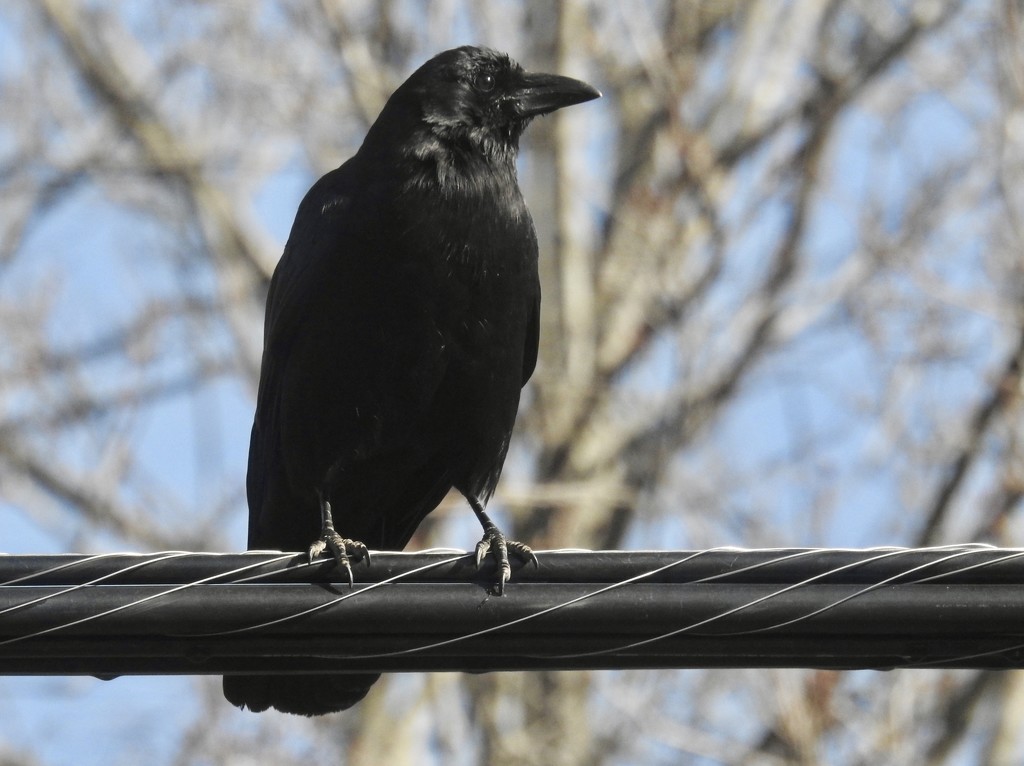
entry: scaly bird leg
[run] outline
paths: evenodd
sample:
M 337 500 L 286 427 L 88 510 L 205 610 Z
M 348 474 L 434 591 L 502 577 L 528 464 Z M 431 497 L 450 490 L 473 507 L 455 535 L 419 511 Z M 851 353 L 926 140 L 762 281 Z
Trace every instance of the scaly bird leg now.
M 371 563 L 369 549 L 361 542 L 344 538 L 335 530 L 331 506 L 329 501 L 321 497 L 320 501 L 322 521 L 322 528 L 320 537 L 311 544 L 308 550 L 308 559 L 310 563 L 327 549 L 338 565 L 347 571 L 350 587 L 354 587 L 354 580 L 350 562 L 350 557 L 358 562 L 365 559 L 368 567 Z
M 539 566 L 537 557 L 529 546 L 520 542 L 508 540 L 487 515 L 480 501 L 475 498 L 466 497 L 483 528 L 484 536 L 475 548 L 475 558 L 478 569 L 482 564 L 485 557 L 489 551 L 495 558 L 500 568 L 500 575 L 496 585 L 496 592 L 499 596 L 503 594 L 505 584 L 509 581 L 511 574 L 511 568 L 508 555 L 510 551 L 527 561 Z

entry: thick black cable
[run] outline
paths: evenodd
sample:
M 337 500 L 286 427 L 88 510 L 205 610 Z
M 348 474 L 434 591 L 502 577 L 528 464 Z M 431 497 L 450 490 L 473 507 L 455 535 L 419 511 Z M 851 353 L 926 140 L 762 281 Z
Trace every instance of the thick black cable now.
M 646 667 L 1024 667 L 1024 550 L 967 545 L 922 549 L 814 549 L 605 552 L 561 551 L 539 553 L 540 566 L 517 568 L 503 598 L 492 595 L 493 570 L 477 571 L 470 555 L 451 551 L 374 554 L 372 567 L 355 566 L 356 586 L 350 589 L 330 562 L 307 563 L 300 555 L 283 553 L 199 554 L 180 552 L 86 556 L 0 556 L 0 672 L 7 674 L 87 674 L 369 671 Z

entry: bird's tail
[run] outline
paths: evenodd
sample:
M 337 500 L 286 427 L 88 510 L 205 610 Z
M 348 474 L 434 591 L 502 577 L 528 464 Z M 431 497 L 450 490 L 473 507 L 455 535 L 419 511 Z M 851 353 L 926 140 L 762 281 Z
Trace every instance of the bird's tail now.
M 247 708 L 254 712 L 261 712 L 271 708 L 287 713 L 310 716 L 342 711 L 353 706 L 365 697 L 371 686 L 380 678 L 379 674 L 312 674 L 308 675 L 253 675 L 223 676 L 223 692 L 228 701 L 237 706 Z

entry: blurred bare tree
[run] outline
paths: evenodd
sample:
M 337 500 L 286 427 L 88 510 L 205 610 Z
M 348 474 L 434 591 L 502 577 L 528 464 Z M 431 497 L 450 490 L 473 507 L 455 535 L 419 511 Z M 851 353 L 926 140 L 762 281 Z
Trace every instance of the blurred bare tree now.
M 22 0 L 0 10 L 0 494 L 1 507 L 63 550 L 101 547 L 237 549 L 244 543 L 243 461 L 259 359 L 264 292 L 299 198 L 315 177 L 351 155 L 389 92 L 429 54 L 460 43 L 479 42 L 509 51 L 528 67 L 581 76 L 601 88 L 607 98 L 530 128 L 521 177 L 542 238 L 544 298 L 541 363 L 528 394 L 496 507 L 534 548 L 920 544 L 975 540 L 1019 546 L 1024 485 L 1024 312 L 1024 5 L 1018 0 L 657 1 L 615 4 L 584 0 L 428 3 L 268 0 L 263 2 Z M 196 681 L 193 723 L 155 763 L 238 762 L 617 764 L 1020 763 L 1024 686 L 1018 673 L 937 672 L 697 671 L 394 677 L 348 715 L 313 721 L 232 711 L 209 679 Z M 416 544 L 471 544 L 475 535 L 443 508 L 424 527 Z

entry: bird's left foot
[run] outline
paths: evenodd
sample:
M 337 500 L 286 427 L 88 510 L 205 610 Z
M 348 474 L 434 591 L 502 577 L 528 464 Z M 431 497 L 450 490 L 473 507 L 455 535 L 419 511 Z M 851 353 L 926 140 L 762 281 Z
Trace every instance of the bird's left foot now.
M 511 568 L 509 560 L 509 552 L 513 553 L 527 562 L 532 562 L 535 567 L 539 565 L 536 555 L 528 545 L 520 542 L 507 540 L 503 533 L 492 523 L 484 523 L 484 536 L 477 545 L 475 551 L 475 557 L 477 568 L 481 567 L 485 557 L 489 553 L 495 557 L 500 569 L 500 574 L 494 590 L 498 596 L 503 595 L 504 587 L 511 577 Z

